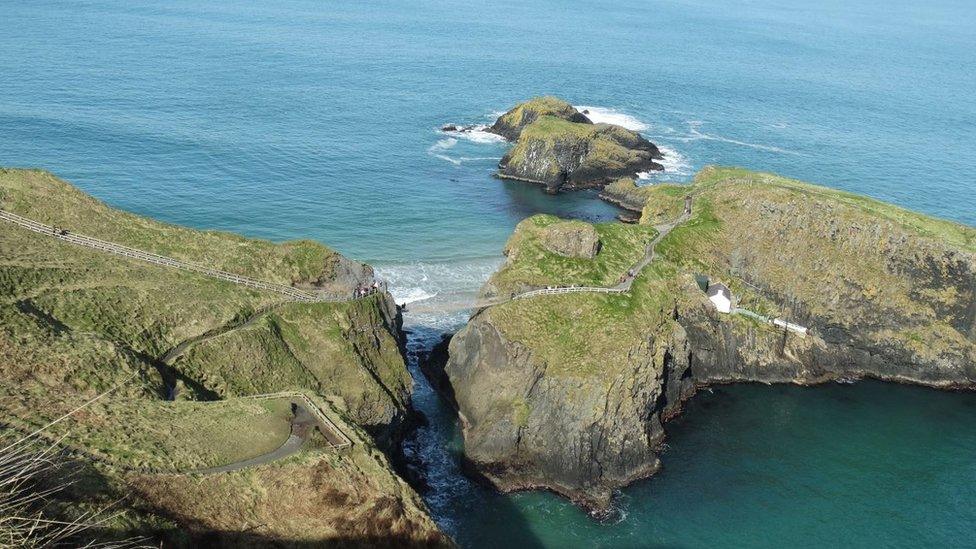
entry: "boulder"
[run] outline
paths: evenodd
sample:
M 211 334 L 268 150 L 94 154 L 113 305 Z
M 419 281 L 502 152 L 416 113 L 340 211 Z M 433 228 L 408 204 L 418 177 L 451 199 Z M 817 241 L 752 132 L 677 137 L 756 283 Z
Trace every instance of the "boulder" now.
M 547 250 L 560 256 L 589 259 L 595 258 L 600 248 L 599 236 L 593 225 L 578 221 L 565 221 L 553 224 L 545 228 L 542 233 L 542 244 Z

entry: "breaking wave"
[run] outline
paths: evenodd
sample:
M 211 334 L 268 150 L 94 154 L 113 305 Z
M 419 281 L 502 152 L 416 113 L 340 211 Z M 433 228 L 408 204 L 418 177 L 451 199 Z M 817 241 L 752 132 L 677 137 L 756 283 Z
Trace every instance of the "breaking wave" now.
M 694 174 L 694 169 L 689 159 L 673 148 L 665 145 L 658 144 L 658 147 L 664 157 L 658 161 L 664 168 L 664 172 L 641 172 L 637 173 L 639 181 L 657 181 L 679 179 L 690 177 Z
M 465 130 L 451 131 L 438 130 L 442 133 L 448 134 L 455 138 L 467 140 L 476 143 L 486 144 L 487 143 L 504 143 L 506 140 L 501 136 L 487 131 L 488 125 L 463 126 L 459 126 Z
M 471 311 L 467 307 L 476 301 L 479 290 L 504 260 L 500 257 L 487 257 L 467 260 L 444 262 L 418 262 L 375 265 L 376 273 L 389 284 L 390 291 L 397 303 L 408 305 L 404 320 L 407 325 L 420 325 L 445 329 L 456 329 L 466 321 Z
M 634 131 L 644 131 L 649 130 L 651 126 L 630 115 L 623 113 L 611 108 L 598 107 L 594 106 L 579 105 L 574 107 L 579 111 L 587 116 L 593 123 L 606 123 L 618 125 Z

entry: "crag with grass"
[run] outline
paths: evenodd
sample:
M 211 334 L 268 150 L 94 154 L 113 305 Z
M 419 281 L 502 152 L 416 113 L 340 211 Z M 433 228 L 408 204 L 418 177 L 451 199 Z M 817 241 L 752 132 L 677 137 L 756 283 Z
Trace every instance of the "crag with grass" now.
M 516 143 L 500 162 L 497 176 L 541 184 L 549 192 L 586 188 L 601 188 L 618 177 L 633 176 L 640 172 L 664 169 L 656 160 L 664 158 L 658 148 L 638 133 L 613 124 L 594 124 L 566 102 L 550 97 L 532 99 L 517 106 L 497 120 L 491 129 Z
M 99 460 L 99 490 L 125 492 L 136 471 L 156 487 L 152 500 L 131 502 L 143 515 L 178 517 L 179 524 L 207 524 L 200 511 L 234 513 L 218 495 L 202 491 L 192 507 L 180 508 L 182 500 L 162 493 L 166 485 L 144 476 L 151 470 L 186 470 L 244 460 L 277 448 L 288 437 L 291 409 L 280 401 L 259 402 L 235 397 L 297 389 L 320 396 L 344 429 L 363 427 L 382 442 L 393 434 L 405 416 L 412 383 L 400 353 L 399 318 L 391 297 L 383 293 L 349 303 L 297 303 L 284 301 L 282 296 L 167 267 L 153 265 L 83 248 L 0 221 L 0 409 L 8 432 L 27 433 L 114 387 L 110 394 L 44 433 L 47 438 L 65 437 L 61 442 L 70 451 Z M 36 170 L 0 169 L 0 208 L 86 235 L 268 281 L 346 295 L 372 277 L 372 270 L 310 240 L 277 244 L 221 232 L 200 231 L 164 224 L 113 209 L 48 173 Z M 418 530 L 436 531 L 408 487 L 386 494 L 387 481 L 376 484 L 367 471 L 347 480 L 418 522 Z M 229 490 L 239 481 L 258 491 L 272 490 L 278 464 L 270 464 L 267 471 L 227 477 L 220 482 Z M 301 478 L 333 475 L 328 462 L 317 458 L 288 465 L 290 473 Z M 269 533 L 286 527 L 281 524 L 266 523 Z M 315 498 L 315 486 L 310 486 L 307 498 Z
M 638 189 L 644 204 L 641 225 L 596 226 L 602 242 L 595 258 L 561 258 L 541 249 L 539 230 L 557 219 L 533 217 L 519 225 L 506 248 L 509 259 L 486 286 L 500 292 L 531 286 L 610 283 L 642 251 L 652 225 L 672 221 L 682 213 L 685 195 L 693 195 L 693 216 L 665 236 L 656 247 L 657 259 L 642 271 L 627 295 L 573 294 L 519 300 L 482 310 L 453 338 L 445 371 L 463 418 L 466 455 L 491 482 L 503 489 L 547 487 L 593 508 L 606 509 L 612 490 L 658 469 L 657 446 L 664 438 L 662 423 L 680 410 L 681 402 L 703 384 L 742 381 L 814 383 L 843 378 L 871 377 L 942 387 L 972 387 L 976 381 L 976 229 L 922 215 L 870 199 L 770 175 L 729 168 L 705 168 L 691 185 L 659 185 Z M 727 282 L 741 307 L 809 327 L 806 338 L 744 316 L 717 314 L 700 287 L 701 279 Z

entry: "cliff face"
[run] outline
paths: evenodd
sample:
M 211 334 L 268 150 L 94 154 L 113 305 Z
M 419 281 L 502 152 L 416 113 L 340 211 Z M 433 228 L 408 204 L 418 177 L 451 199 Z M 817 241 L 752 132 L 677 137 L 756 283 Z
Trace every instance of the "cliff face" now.
M 741 381 L 813 383 L 842 378 L 874 377 L 944 387 L 976 384 L 976 341 L 973 312 L 976 302 L 976 230 L 930 218 L 864 198 L 767 175 L 728 169 L 705 169 L 691 186 L 654 186 L 644 217 L 654 222 L 671 211 L 681 212 L 685 194 L 694 193 L 693 217 L 660 240 L 656 260 L 640 274 L 628 295 L 575 294 L 519 300 L 481 311 L 452 341 L 445 373 L 450 380 L 465 427 L 465 454 L 484 475 L 502 489 L 547 487 L 595 508 L 605 507 L 610 490 L 655 471 L 659 464 L 655 451 L 664 436 L 660 422 L 679 411 L 680 402 L 702 384 Z M 728 282 L 740 306 L 764 315 L 786 319 L 811 329 L 806 338 L 745 316 L 718 314 L 699 287 L 696 274 Z M 575 283 L 572 273 L 548 256 L 515 252 L 515 257 L 528 258 L 559 285 Z M 507 264 L 490 282 L 488 287 L 518 287 L 521 274 L 535 272 L 524 266 Z M 592 264 L 605 270 L 616 244 L 604 242 Z M 531 244 L 520 227 L 509 246 L 522 248 Z
M 651 326 L 629 342 L 614 366 L 591 372 L 561 371 L 524 342 L 510 337 L 491 313 L 481 313 L 450 343 L 450 362 L 446 370 L 456 397 L 464 429 L 466 456 L 481 473 L 502 490 L 548 488 L 596 510 L 609 506 L 612 489 L 654 473 L 660 465 L 654 451 L 664 435 L 660 417 L 674 409 L 691 385 L 682 386 L 681 378 L 687 370 L 687 342 L 680 327 L 672 324 L 670 331 Z
M 542 184 L 550 192 L 588 188 L 600 188 L 616 178 L 633 175 L 639 172 L 664 169 L 656 160 L 661 158 L 661 154 L 655 146 L 635 132 L 608 124 L 577 124 L 545 116 L 523 129 L 515 145 L 500 161 L 498 176 Z
M 587 188 L 601 188 L 619 177 L 631 177 L 640 172 L 664 169 L 657 161 L 664 157 L 657 147 L 636 132 L 611 124 L 594 124 L 569 104 L 554 98 L 538 98 L 519 105 L 498 119 L 491 130 L 516 143 L 499 163 L 498 177 L 520 180 L 541 184 L 549 192 Z
M 114 389 L 92 408 L 49 430 L 50 436 L 66 435 L 62 445 L 83 455 L 99 455 L 112 464 L 102 473 L 100 484 L 111 494 L 128 491 L 125 471 L 147 466 L 184 470 L 244 460 L 280 446 L 289 435 L 288 408 L 265 410 L 244 396 L 297 390 L 320 396 L 348 428 L 364 427 L 381 443 L 393 435 L 405 415 L 412 382 L 399 350 L 399 318 L 391 297 L 381 294 L 351 303 L 289 303 L 277 294 L 251 289 L 190 272 L 139 262 L 74 245 L 0 221 L 0 382 L 0 407 L 6 426 L 27 433 L 105 391 Z M 310 240 L 278 244 L 223 233 L 198 231 L 164 224 L 115 210 L 44 172 L 33 170 L 0 170 L 0 208 L 78 233 L 280 284 L 322 288 L 343 296 L 371 276 L 371 269 Z M 191 523 L 205 520 L 191 509 L 218 509 L 226 503 L 202 490 L 193 508 L 158 507 L 155 511 Z M 406 492 L 383 494 L 383 485 L 361 475 L 362 489 L 399 507 Z M 176 501 L 157 493 L 160 501 Z

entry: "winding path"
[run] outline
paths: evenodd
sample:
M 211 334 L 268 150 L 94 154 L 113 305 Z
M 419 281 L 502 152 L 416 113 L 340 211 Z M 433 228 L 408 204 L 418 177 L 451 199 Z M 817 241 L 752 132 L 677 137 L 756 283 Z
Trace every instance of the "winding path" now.
M 510 296 L 479 300 L 472 303 L 459 303 L 427 306 L 421 305 L 410 307 L 409 311 L 426 313 L 435 312 L 443 312 L 451 310 L 480 309 L 503 304 L 512 301 L 550 295 L 558 295 L 574 293 L 590 293 L 621 294 L 630 291 L 634 281 L 643 269 L 656 258 L 656 247 L 673 229 L 689 220 L 691 216 L 691 211 L 686 209 L 681 216 L 669 223 L 653 226 L 659 233 L 645 248 L 645 253 L 641 260 L 628 270 L 634 272 L 633 276 L 624 275 L 624 280 L 613 286 L 606 287 L 594 286 L 560 286 L 534 289 Z
M 267 464 L 295 454 L 302 448 L 309 438 L 312 430 L 315 426 L 316 421 L 312 414 L 300 404 L 295 404 L 296 408 L 294 417 L 292 418 L 290 434 L 284 443 L 276 449 L 268 453 L 251 458 L 218 466 L 187 471 L 188 474 L 209 474 L 224 473 Z
M 30 231 L 84 247 L 124 257 L 201 274 L 251 288 L 274 292 L 286 297 L 287 301 L 308 302 L 346 302 L 364 298 L 370 295 L 341 297 L 319 292 L 306 291 L 289 286 L 264 281 L 179 260 L 64 230 L 0 209 L 0 218 Z M 352 442 L 318 407 L 307 395 L 299 392 L 287 392 L 252 396 L 244 398 L 267 399 L 288 398 L 295 408 L 289 436 L 281 446 L 269 453 L 229 464 L 184 472 L 198 474 L 208 474 L 226 472 L 269 463 L 291 455 L 299 451 L 310 436 L 313 429 L 317 427 L 333 448 L 340 449 L 352 446 Z M 249 325 L 281 304 L 279 303 L 262 308 L 242 322 L 220 327 L 183 342 L 170 350 L 162 357 L 161 362 L 170 365 L 192 345 Z M 92 459 L 105 459 L 94 455 Z

